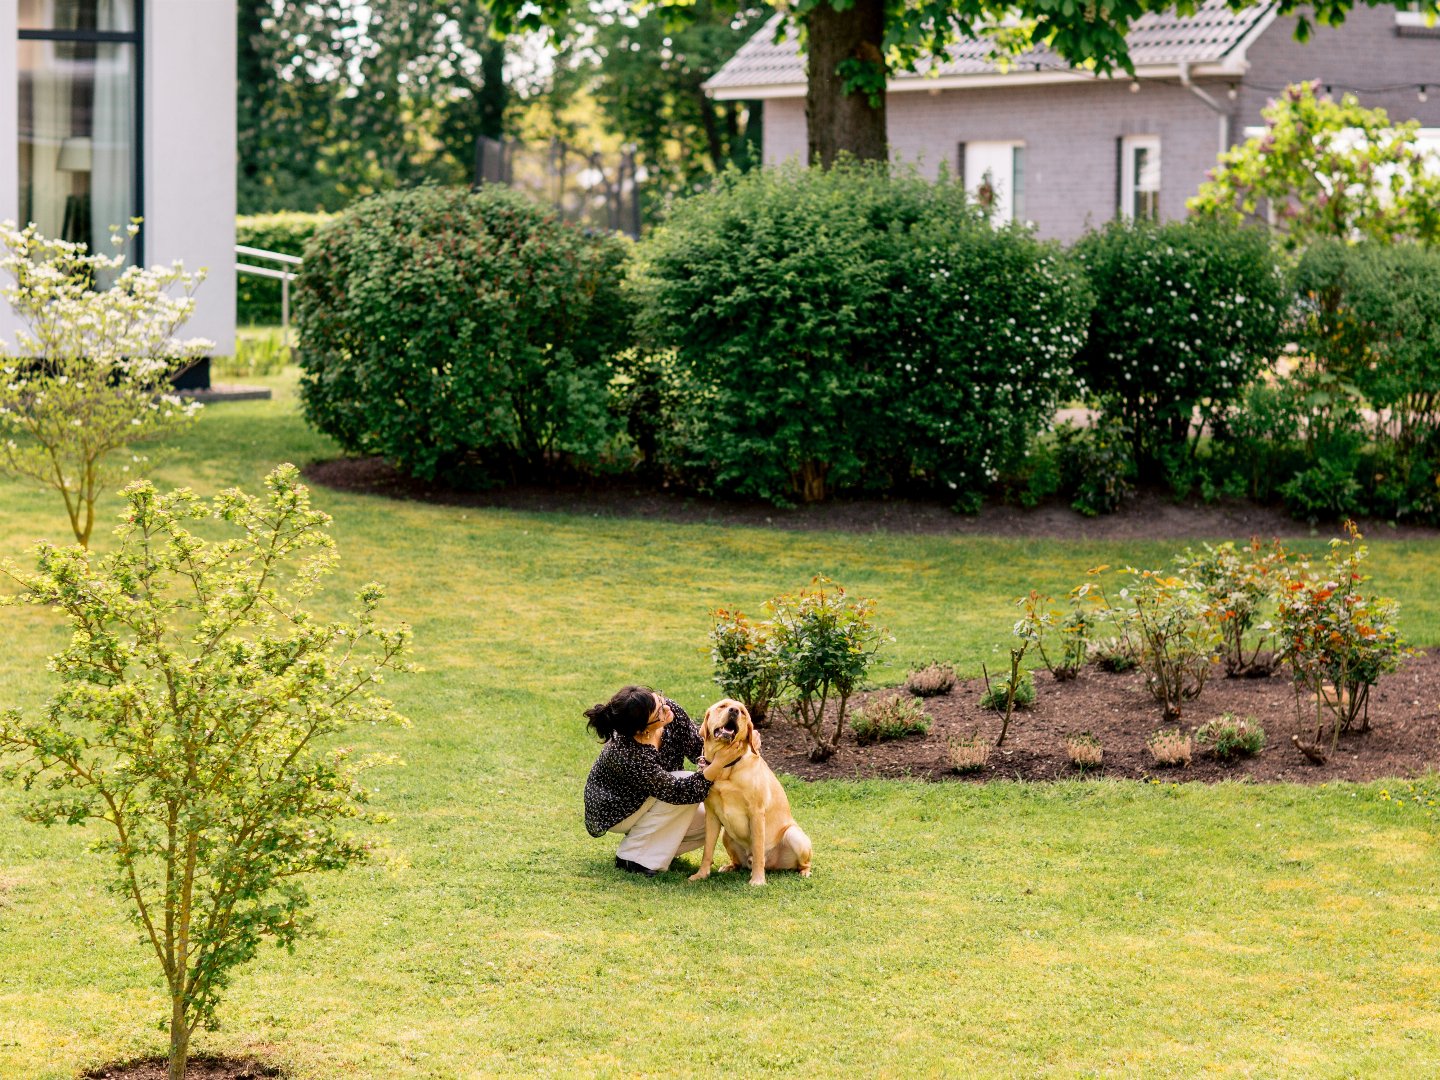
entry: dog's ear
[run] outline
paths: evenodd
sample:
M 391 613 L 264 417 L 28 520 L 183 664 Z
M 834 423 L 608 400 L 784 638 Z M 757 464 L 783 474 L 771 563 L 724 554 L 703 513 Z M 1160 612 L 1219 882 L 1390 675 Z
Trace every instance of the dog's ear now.
M 759 733 L 752 723 L 748 739 L 749 745 L 751 749 L 755 754 L 759 755 L 761 750 L 761 738 Z

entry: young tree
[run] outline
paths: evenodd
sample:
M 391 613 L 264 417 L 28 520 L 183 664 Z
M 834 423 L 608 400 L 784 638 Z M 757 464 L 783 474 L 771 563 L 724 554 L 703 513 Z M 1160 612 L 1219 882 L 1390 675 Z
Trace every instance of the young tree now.
M 172 392 L 171 378 L 190 366 L 214 344 L 203 339 L 180 340 L 174 335 L 194 310 L 193 294 L 205 272 L 188 273 L 178 262 L 167 268 L 124 267 L 124 256 L 89 253 L 83 245 L 43 238 L 33 225 L 19 231 L 11 221 L 0 223 L 0 272 L 13 279 L 0 293 L 24 322 L 13 350 L 0 341 L 0 471 L 59 491 L 77 542 L 88 547 L 98 498 L 143 458 L 131 454 L 131 464 L 115 464 L 120 452 L 166 436 L 191 421 L 200 405 L 184 402 Z M 107 278 L 114 280 L 106 289 L 96 286 Z
M 357 722 L 405 724 L 389 703 L 372 692 L 387 669 L 406 669 L 410 630 L 376 622 L 381 586 L 365 585 L 348 619 L 319 619 L 300 606 L 337 562 L 327 515 L 313 510 L 294 465 L 281 465 L 266 478 L 263 499 L 230 489 L 207 505 L 186 488 L 161 495 L 147 480 L 132 483 L 116 551 L 96 559 L 79 546 L 39 545 L 35 574 L 6 563 L 0 570 L 20 587 L 0 605 L 30 604 L 55 609 L 76 632 L 50 663 L 62 682 L 41 719 L 25 720 L 14 710 L 0 714 L 0 756 L 6 776 L 40 790 L 25 815 L 40 825 L 103 822 L 107 833 L 98 845 L 112 860 L 110 887 L 128 902 L 131 916 L 160 962 L 170 999 L 170 1079 L 181 1080 L 196 1026 L 212 1022 L 220 994 L 234 968 L 252 958 L 266 937 L 289 948 L 308 927 L 302 875 L 341 868 L 367 858 L 371 847 L 348 830 L 368 818 L 362 773 L 383 759 L 356 760 L 332 738 Z M 204 540 L 190 529 L 218 519 L 232 531 L 228 539 Z
M 1174 10 L 1185 16 L 1198 10 L 1199 0 L 1020 0 L 797 0 L 786 8 L 809 57 L 807 97 L 810 161 L 829 167 L 842 152 L 866 160 L 886 157 L 885 85 L 890 74 L 914 70 L 960 40 L 989 40 L 1001 58 L 1043 44 L 1067 62 L 1103 74 L 1119 69 L 1133 73 L 1125 37 L 1135 20 L 1149 12 Z M 572 0 L 486 0 L 493 8 L 500 31 L 563 24 Z M 1313 21 L 1328 25 L 1340 25 L 1356 0 L 1278 0 L 1279 15 L 1304 10 L 1297 24 L 1297 36 L 1304 41 Z M 1400 6 L 1402 0 L 1362 0 L 1370 6 Z M 692 0 L 655 0 L 661 6 L 688 7 Z M 1436 12 L 1436 0 L 1420 0 L 1421 11 Z M 1235 10 L 1252 6 L 1251 0 L 1229 0 Z
M 1262 111 L 1267 131 L 1222 154 L 1208 181 L 1186 205 L 1196 214 L 1238 223 L 1257 214 L 1268 203 L 1270 227 L 1287 249 L 1299 250 L 1322 238 L 1365 239 L 1386 244 L 1403 238 L 1431 244 L 1440 238 L 1440 178 L 1418 144 L 1419 122 L 1392 123 L 1383 109 L 1363 109 L 1354 95 L 1346 94 L 1338 102 L 1323 94 L 1318 82 L 1291 85 Z

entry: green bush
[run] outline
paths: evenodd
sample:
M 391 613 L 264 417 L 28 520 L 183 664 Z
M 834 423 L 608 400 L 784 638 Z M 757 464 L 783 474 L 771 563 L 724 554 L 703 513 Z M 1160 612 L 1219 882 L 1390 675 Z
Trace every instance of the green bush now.
M 236 244 L 299 257 L 304 257 L 306 245 L 322 226 L 334 218 L 332 214 L 288 212 L 241 216 L 236 218 Z M 278 280 L 240 273 L 237 279 L 237 322 L 243 324 L 279 325 L 281 321 L 281 285 Z M 270 269 L 287 269 L 278 263 L 241 256 L 240 261 Z
M 1201 745 L 1207 747 L 1214 757 L 1223 761 L 1243 756 L 1252 756 L 1260 753 L 1265 747 L 1266 737 L 1264 729 L 1252 718 L 1240 719 L 1228 711 L 1219 718 L 1208 721 L 1196 729 L 1195 740 Z
M 825 761 L 836 752 L 845 727 L 850 699 L 859 689 L 880 648 L 894 640 L 874 622 L 874 602 L 866 599 L 847 601 L 845 589 L 818 575 L 810 588 L 773 599 L 766 604 L 773 616 L 769 632 L 782 674 L 791 719 L 805 732 L 812 761 Z M 827 730 L 827 711 L 834 715 L 833 725 Z
M 1090 301 L 1082 279 L 1060 250 L 1018 229 L 992 229 L 958 184 L 943 176 L 935 183 L 877 166 L 850 163 L 825 171 L 790 167 L 724 176 L 711 191 L 680 203 L 644 245 L 636 280 L 642 332 L 651 351 L 674 353 L 675 363 L 659 371 L 671 390 L 656 441 L 667 464 L 697 486 L 775 501 L 816 500 L 836 491 L 920 486 L 970 509 L 1010 459 L 1022 457 L 1033 434 L 1047 423 L 1071 380 L 1070 360 L 1080 341 Z
M 862 745 L 882 741 L 899 739 L 912 735 L 923 735 L 929 731 L 932 721 L 918 700 L 909 694 L 895 693 L 874 698 L 854 714 L 851 725 L 856 741 Z
M 1009 680 L 996 680 L 982 692 L 979 702 L 981 708 L 1003 712 L 1006 707 L 1006 701 L 1009 690 Z M 1020 674 L 1016 683 L 1012 706 L 1018 708 L 1028 708 L 1034 705 L 1036 698 L 1036 690 L 1032 673 L 1027 671 Z
M 1166 460 L 1178 451 L 1192 457 L 1200 439 L 1191 418 L 1210 423 L 1230 412 L 1248 383 L 1279 351 L 1287 288 L 1265 234 L 1257 230 L 1189 221 L 1158 225 L 1146 222 L 1118 221 L 1085 236 L 1073 250 L 1089 277 L 1095 300 L 1087 339 L 1075 362 L 1078 373 L 1101 402 L 1105 413 L 1130 428 L 1135 460 L 1143 480 L 1163 479 Z
M 383 455 L 411 476 L 482 484 L 600 462 L 618 425 L 609 408 L 614 356 L 628 345 L 629 313 L 619 285 L 627 246 L 616 237 L 591 235 L 550 215 L 518 194 L 489 184 L 479 192 L 432 187 L 377 196 L 358 203 L 320 232 L 309 246 L 296 297 L 305 416 L 350 452 Z
M 1297 476 L 1286 492 L 1287 502 L 1304 516 L 1342 516 L 1362 510 L 1392 518 L 1435 520 L 1440 514 L 1440 398 L 1435 389 L 1440 383 L 1440 251 L 1412 245 L 1346 244 L 1336 241 L 1313 245 L 1300 260 L 1295 271 L 1295 287 L 1299 302 L 1298 339 L 1332 394 L 1350 399 L 1334 435 L 1314 448 L 1309 474 Z M 1360 453 L 1365 434 L 1357 409 L 1362 401 L 1383 416 L 1370 455 Z M 1322 486 L 1344 473 L 1344 497 L 1324 499 Z
M 784 674 L 771 632 L 771 623 L 752 621 L 739 611 L 720 609 L 712 613 L 716 621 L 710 633 L 711 655 L 715 669 L 713 679 L 723 693 L 745 705 L 756 728 L 766 726 L 771 705 L 779 695 L 784 685 Z

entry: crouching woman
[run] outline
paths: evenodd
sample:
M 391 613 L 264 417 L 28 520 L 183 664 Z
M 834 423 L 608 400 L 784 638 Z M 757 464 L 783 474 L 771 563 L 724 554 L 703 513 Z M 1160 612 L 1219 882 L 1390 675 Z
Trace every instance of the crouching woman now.
M 695 725 L 680 706 L 646 687 L 627 685 L 606 702 L 585 711 L 591 729 L 605 743 L 590 772 L 584 791 L 586 828 L 596 838 L 608 832 L 624 834 L 615 861 L 617 868 L 650 876 L 667 869 L 675 855 L 701 847 L 705 836 L 704 802 L 714 778 L 705 772 L 720 773 L 723 767 L 702 760 L 703 743 Z M 687 772 L 682 769 L 686 757 L 707 771 Z

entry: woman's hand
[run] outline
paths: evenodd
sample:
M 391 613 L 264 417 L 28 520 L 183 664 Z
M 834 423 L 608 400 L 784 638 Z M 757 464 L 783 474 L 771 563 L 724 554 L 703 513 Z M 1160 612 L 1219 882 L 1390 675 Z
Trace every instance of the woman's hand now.
M 713 782 L 722 776 L 726 768 L 740 758 L 745 752 L 748 745 L 738 740 L 734 740 L 718 753 L 715 761 L 706 763 L 703 758 L 697 764 L 703 764 L 702 772 L 706 779 Z

